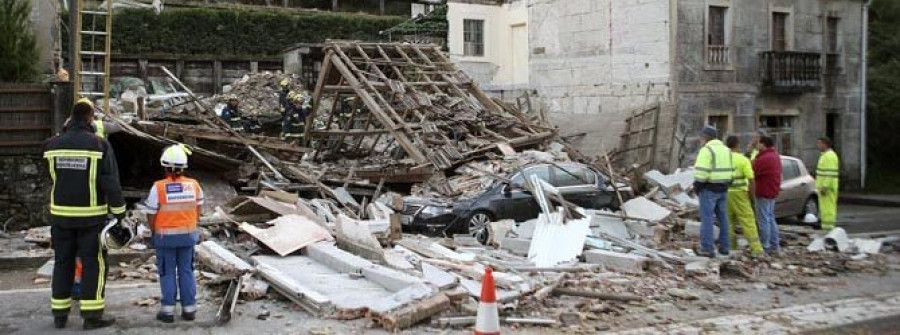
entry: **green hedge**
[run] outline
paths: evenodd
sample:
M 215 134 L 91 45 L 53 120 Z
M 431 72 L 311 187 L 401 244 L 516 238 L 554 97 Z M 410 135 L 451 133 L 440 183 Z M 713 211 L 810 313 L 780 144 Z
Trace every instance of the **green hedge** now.
M 279 56 L 283 49 L 299 42 L 320 42 L 326 39 L 347 39 L 376 41 L 386 39 L 378 33 L 404 21 L 402 17 L 359 15 L 342 13 L 229 10 L 200 8 L 192 9 L 167 9 L 157 16 L 152 10 L 130 9 L 116 12 L 113 17 L 113 33 L 112 48 L 114 53 L 127 54 L 225 55 L 240 56 Z

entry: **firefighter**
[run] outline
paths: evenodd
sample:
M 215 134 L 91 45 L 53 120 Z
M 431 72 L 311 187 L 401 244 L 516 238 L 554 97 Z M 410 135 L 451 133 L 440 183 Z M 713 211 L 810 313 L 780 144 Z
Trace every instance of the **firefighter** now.
M 310 109 L 309 97 L 304 95 L 295 93 L 290 98 L 291 103 L 286 113 L 286 117 L 283 126 L 283 138 L 289 141 L 298 140 L 303 136 L 305 129 L 305 121 Z
M 87 99 L 81 99 L 73 106 L 69 123 L 63 133 L 46 141 L 42 149 L 43 157 L 47 159 L 52 183 L 50 202 L 51 226 L 51 241 L 54 251 L 55 262 L 52 279 L 51 309 L 53 313 L 55 327 L 62 328 L 66 326 L 72 303 L 72 292 L 76 271 L 76 258 L 80 256 L 82 268 L 80 308 L 84 329 L 95 329 L 112 325 L 115 319 L 102 317 L 105 307 L 105 282 L 108 271 L 107 262 L 107 251 L 101 246 L 102 234 L 108 214 L 124 219 L 126 208 L 119 181 L 117 164 L 113 150 L 106 140 L 95 135 L 91 125 L 94 120 L 94 107 Z
M 244 126 L 242 122 L 242 118 L 239 109 L 239 104 L 237 96 L 232 94 L 227 96 L 227 104 L 223 110 L 222 109 L 221 117 L 228 123 L 232 130 L 237 131 L 244 130 Z
M 821 153 L 822 153 L 818 161 L 816 172 L 816 187 L 818 191 L 818 198 L 820 215 L 821 229 L 829 231 L 835 228 L 835 224 L 837 213 L 837 206 L 839 179 L 839 158 L 832 148 L 831 139 L 824 137 L 818 139 L 817 145 Z
M 279 108 L 282 115 L 284 117 L 286 111 L 290 103 L 288 98 L 289 94 L 294 93 L 290 89 L 290 80 L 287 78 L 285 78 L 280 81 L 279 85 L 280 89 L 278 96 Z
M 161 290 L 161 307 L 156 318 L 165 323 L 174 323 L 175 306 L 176 298 L 180 298 L 182 311 L 181 316 L 183 320 L 194 321 L 196 313 L 196 281 L 193 275 L 193 265 L 194 245 L 200 240 L 197 225 L 203 201 L 203 192 L 196 180 L 183 176 L 184 171 L 188 166 L 188 156 L 191 152 L 186 146 L 180 144 L 167 147 L 160 158 L 160 164 L 165 168 L 165 178 L 155 182 L 151 188 L 146 203 L 151 214 L 147 217 L 153 233 L 152 241 L 156 251 L 157 265 Z

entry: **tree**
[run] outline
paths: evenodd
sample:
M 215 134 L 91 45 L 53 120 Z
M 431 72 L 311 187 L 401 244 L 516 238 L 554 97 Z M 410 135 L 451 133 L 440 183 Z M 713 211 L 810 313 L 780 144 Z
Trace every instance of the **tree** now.
M 25 82 L 35 80 L 39 72 L 38 67 L 39 55 L 35 35 L 30 24 L 29 19 L 31 8 L 29 0 L 0 0 L 0 56 L 0 82 Z
M 873 168 L 888 168 L 895 169 L 900 160 L 900 155 L 896 155 L 900 147 L 900 115 L 900 57 L 897 52 L 900 48 L 900 1 L 892 0 L 877 0 L 872 3 L 870 14 L 869 44 L 868 57 L 868 99 L 867 103 L 869 132 L 869 146 Z

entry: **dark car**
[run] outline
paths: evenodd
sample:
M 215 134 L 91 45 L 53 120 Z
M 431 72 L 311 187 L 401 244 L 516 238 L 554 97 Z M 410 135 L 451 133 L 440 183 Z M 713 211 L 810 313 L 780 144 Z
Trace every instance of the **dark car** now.
M 556 187 L 566 200 L 584 208 L 593 209 L 618 209 L 619 205 L 615 191 L 607 177 L 586 165 L 576 163 L 542 164 L 529 165 L 513 175 L 509 182 L 497 181 L 479 195 L 469 199 L 460 200 L 455 203 L 444 203 L 436 200 L 408 197 L 401 218 L 405 230 L 411 230 L 435 232 L 472 234 L 482 242 L 487 241 L 487 223 L 505 219 L 511 219 L 520 222 L 536 218 L 540 210 L 536 201 L 530 192 L 523 186 L 526 178 L 535 175 Z M 631 189 L 620 183 L 619 187 L 625 200 L 631 199 Z

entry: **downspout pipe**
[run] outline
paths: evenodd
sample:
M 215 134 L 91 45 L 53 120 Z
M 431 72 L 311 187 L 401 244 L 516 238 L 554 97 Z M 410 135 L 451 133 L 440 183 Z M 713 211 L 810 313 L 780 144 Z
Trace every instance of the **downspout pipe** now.
M 867 145 L 867 113 L 866 109 L 867 105 L 867 60 L 868 38 L 868 12 L 872 0 L 866 0 L 862 8 L 861 54 L 860 95 L 860 185 L 861 189 L 865 189 L 866 184 L 867 154 L 866 143 Z

